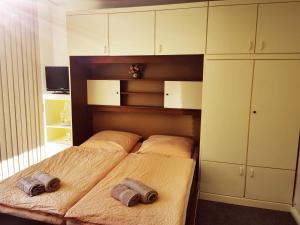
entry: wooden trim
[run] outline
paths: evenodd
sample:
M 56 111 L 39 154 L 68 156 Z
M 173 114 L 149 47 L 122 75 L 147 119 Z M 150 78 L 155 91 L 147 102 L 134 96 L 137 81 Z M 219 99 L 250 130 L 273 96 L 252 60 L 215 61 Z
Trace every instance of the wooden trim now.
M 136 113 L 162 113 L 180 115 L 200 115 L 198 114 L 202 111 L 201 110 L 191 109 L 175 109 L 158 107 L 130 106 L 106 106 L 90 105 L 88 109 L 92 111 L 105 112 L 122 112 L 127 113 L 125 112 Z
M 189 203 L 187 209 L 186 221 L 185 224 L 188 225 L 195 225 L 196 223 L 197 208 L 199 189 L 199 146 L 196 146 L 192 157 L 195 161 L 196 162 L 195 167 L 193 178 L 193 180 L 190 191 Z
M 67 16 L 93 14 L 100 14 L 130 12 L 148 11 L 161 10 L 181 9 L 190 8 L 196 8 L 207 7 L 208 5 L 208 1 L 201 1 L 197 2 L 185 3 L 157 5 L 148 6 L 132 7 L 112 8 L 103 9 L 83 10 L 73 11 L 67 12 Z
M 72 61 L 76 60 L 78 62 L 89 64 L 93 64 L 106 63 L 104 64 L 113 63 L 187 63 L 189 64 L 195 62 L 203 61 L 203 59 L 204 55 L 172 55 L 156 56 L 152 55 L 154 56 L 69 56 Z

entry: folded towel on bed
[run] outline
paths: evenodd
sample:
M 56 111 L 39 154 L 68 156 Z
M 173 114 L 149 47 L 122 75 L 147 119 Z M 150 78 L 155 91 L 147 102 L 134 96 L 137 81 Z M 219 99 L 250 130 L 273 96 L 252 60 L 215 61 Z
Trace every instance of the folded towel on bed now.
M 41 182 L 45 186 L 45 190 L 48 192 L 53 192 L 59 189 L 60 185 L 60 179 L 56 177 L 52 176 L 45 172 L 40 171 L 33 174 L 32 177 L 33 178 Z
M 140 194 L 135 191 L 130 189 L 124 185 L 120 184 L 119 184 L 115 186 L 114 186 L 111 191 L 111 196 L 116 199 L 120 201 L 123 204 L 130 207 L 131 206 L 133 206 L 139 203 L 141 197 Z
M 44 184 L 37 180 L 30 177 L 24 177 L 26 178 L 21 178 L 21 179 L 17 181 L 16 185 L 19 189 L 23 191 L 30 196 L 35 196 L 45 192 L 45 188 Z
M 141 202 L 148 204 L 148 203 L 152 203 L 157 200 L 158 196 L 158 192 L 151 188 L 152 187 L 147 186 L 141 182 L 138 181 L 130 178 L 125 178 L 122 182 L 122 184 L 133 190 L 137 192 L 141 195 Z

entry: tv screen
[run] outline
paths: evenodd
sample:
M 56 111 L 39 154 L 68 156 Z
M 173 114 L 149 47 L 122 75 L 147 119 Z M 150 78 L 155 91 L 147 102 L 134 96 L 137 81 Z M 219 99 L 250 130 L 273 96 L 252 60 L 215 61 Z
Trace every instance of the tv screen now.
M 53 92 L 57 92 L 68 93 L 69 91 L 69 82 L 68 67 L 45 67 L 46 77 L 46 83 L 47 91 Z

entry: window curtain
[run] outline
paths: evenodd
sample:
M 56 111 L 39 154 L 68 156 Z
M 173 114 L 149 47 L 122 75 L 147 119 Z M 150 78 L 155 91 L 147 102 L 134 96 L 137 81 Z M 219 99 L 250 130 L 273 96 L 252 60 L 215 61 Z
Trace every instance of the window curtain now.
M 33 164 L 37 163 L 44 157 L 42 117 L 42 97 L 38 42 L 38 30 L 37 11 L 35 1 L 31 0 L 0 0 L 0 98 L 0 179 L 4 179 Z

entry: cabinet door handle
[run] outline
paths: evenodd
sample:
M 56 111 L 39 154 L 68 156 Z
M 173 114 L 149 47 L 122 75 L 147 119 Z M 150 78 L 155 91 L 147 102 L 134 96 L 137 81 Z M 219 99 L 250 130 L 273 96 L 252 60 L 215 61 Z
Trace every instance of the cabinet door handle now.
M 253 178 L 254 176 L 254 169 L 252 167 L 250 170 L 250 177 Z
M 159 48 L 159 53 L 162 53 L 162 45 L 160 43 Z
M 251 51 L 253 47 L 253 41 L 251 41 L 249 42 L 249 46 L 248 50 Z
M 117 90 L 116 94 L 118 95 L 119 93 Z
M 256 114 L 258 112 L 255 110 L 254 109 L 253 114 Z
M 245 175 L 244 174 L 244 168 L 241 166 L 239 170 L 240 177 L 241 176 Z
M 166 93 L 166 96 L 169 96 L 169 93 Z
M 261 51 L 264 50 L 265 46 L 265 42 L 263 41 L 261 41 L 260 44 L 260 49 Z

